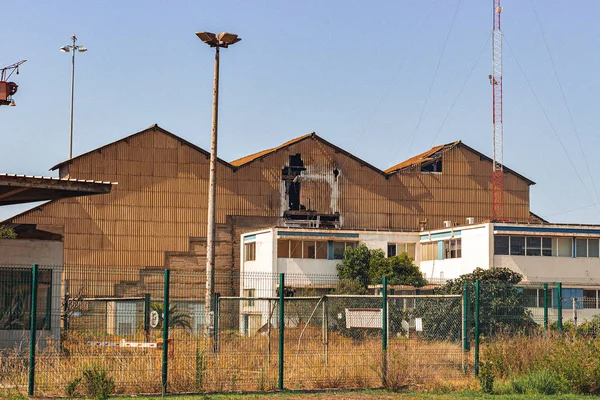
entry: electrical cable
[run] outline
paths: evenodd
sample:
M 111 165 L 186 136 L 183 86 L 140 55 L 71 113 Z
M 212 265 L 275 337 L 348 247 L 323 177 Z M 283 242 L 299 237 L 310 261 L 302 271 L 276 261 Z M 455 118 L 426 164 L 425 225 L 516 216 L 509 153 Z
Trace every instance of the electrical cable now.
M 546 36 L 541 23 L 534 0 L 531 0 L 533 7 L 536 19 L 546 50 L 550 59 L 555 77 L 564 103 L 572 126 L 579 149 L 583 157 L 584 162 L 594 190 L 597 200 L 600 200 L 600 196 L 595 183 L 586 155 L 583 149 L 570 107 L 567 101 L 555 64 L 554 60 L 547 41 Z
M 474 63 L 469 72 L 460 89 L 445 116 L 431 143 L 430 147 L 433 147 L 436 139 L 443 128 L 447 120 L 455 105 L 466 85 L 473 71 L 479 62 L 488 42 L 491 37 L 491 33 L 486 39 L 483 46 L 480 51 Z
M 422 122 L 423 116 L 431 94 L 432 89 L 436 80 L 442 60 L 445 54 L 448 42 L 452 32 L 458 11 L 463 0 L 459 0 L 456 7 L 445 41 L 443 46 L 442 51 L 438 60 L 435 71 L 426 96 L 425 102 L 423 106 L 416 126 L 410 136 L 410 142 L 408 147 L 408 151 L 410 152 L 416 136 L 418 130 Z
M 350 148 L 350 153 L 352 153 L 356 147 L 360 139 L 364 134 L 372 121 L 379 108 L 390 89 L 393 84 L 398 78 L 399 74 L 406 62 L 407 58 L 405 57 L 401 62 L 394 73 L 386 86 L 385 90 L 380 97 L 373 110 L 359 134 L 356 138 L 353 144 Z M 417 36 L 420 36 L 424 29 L 438 1 L 439 0 L 434 0 L 432 5 L 429 10 L 425 18 L 420 31 Z M 347 161 L 347 160 L 338 168 L 341 172 Z
M 560 138 L 556 129 L 550 119 L 547 113 L 535 91 L 531 83 L 514 52 L 513 52 L 508 40 L 506 34 L 504 34 L 504 41 L 509 49 L 510 52 L 515 60 L 518 67 L 526 81 L 532 93 L 544 115 L 551 129 L 555 136 L 568 159 L 572 167 L 580 181 L 586 193 L 590 199 L 593 204 L 595 204 L 596 210 L 600 216 L 600 209 L 594 200 L 583 180 L 581 176 L 577 170 L 572 159 L 569 154 L 564 144 Z

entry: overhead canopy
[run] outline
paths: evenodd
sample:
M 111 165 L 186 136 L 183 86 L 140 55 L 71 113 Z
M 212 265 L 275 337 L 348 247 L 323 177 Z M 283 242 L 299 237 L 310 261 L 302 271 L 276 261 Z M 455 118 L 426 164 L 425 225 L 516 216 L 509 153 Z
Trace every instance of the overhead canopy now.
M 0 206 L 32 202 L 38 202 L 73 197 L 109 193 L 114 183 L 88 180 L 64 179 L 49 177 L 17 175 L 7 174 L 0 174 Z

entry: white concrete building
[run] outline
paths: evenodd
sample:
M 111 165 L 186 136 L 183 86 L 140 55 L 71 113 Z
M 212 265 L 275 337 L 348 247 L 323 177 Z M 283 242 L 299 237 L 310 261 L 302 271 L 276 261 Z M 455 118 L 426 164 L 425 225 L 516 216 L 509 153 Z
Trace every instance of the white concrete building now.
M 564 319 L 572 318 L 573 298 L 576 302 L 580 320 L 589 319 L 600 309 L 600 226 L 496 223 L 485 223 L 473 225 L 455 226 L 437 230 L 418 232 L 382 232 L 281 228 L 273 228 L 242 235 L 241 246 L 242 257 L 240 291 L 242 297 L 276 297 L 278 284 L 277 279 L 256 279 L 261 273 L 271 275 L 284 273 L 293 278 L 286 285 L 300 292 L 297 297 L 310 290 L 313 295 L 334 285 L 330 279 L 325 285 L 320 277 L 337 275 L 336 267 L 342 258 L 345 248 L 363 243 L 369 247 L 382 249 L 388 257 L 405 251 L 413 258 L 427 279 L 434 282 L 455 278 L 479 268 L 505 267 L 523 275 L 525 298 L 535 315 L 542 312 L 544 283 L 562 282 Z M 257 301 L 253 306 L 242 306 L 242 314 L 248 315 L 242 325 L 250 328 L 264 324 L 265 310 L 260 309 Z M 558 297 L 555 288 L 550 293 L 551 317 L 557 313 Z

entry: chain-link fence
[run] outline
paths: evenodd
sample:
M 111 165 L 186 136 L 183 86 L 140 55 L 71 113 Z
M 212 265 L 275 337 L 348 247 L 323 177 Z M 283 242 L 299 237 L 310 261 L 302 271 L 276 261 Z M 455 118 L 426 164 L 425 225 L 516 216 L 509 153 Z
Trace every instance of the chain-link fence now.
M 205 272 L 150 269 L 135 271 L 113 268 L 2 266 L 0 275 L 0 391 L 14 390 L 48 396 L 86 394 L 86 381 L 101 381 L 115 393 L 207 392 L 290 389 L 390 387 L 394 388 L 417 387 L 436 380 L 460 379 L 477 370 L 479 343 L 478 338 L 544 329 L 587 328 L 587 333 L 595 334 L 598 290 L 584 288 L 563 288 L 561 284 L 516 285 L 485 281 L 465 285 L 463 293 L 443 294 L 434 287 L 423 288 L 375 286 L 367 289 L 367 294 L 353 294 L 333 276 L 305 275 L 243 274 L 220 270 L 215 273 L 214 296 L 206 296 Z

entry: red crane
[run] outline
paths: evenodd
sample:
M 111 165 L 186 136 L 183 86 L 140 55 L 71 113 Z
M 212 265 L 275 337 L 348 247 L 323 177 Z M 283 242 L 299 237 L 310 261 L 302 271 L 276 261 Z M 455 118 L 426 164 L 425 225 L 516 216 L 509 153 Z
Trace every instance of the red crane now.
M 497 221 L 504 221 L 503 204 L 503 135 L 502 102 L 502 33 L 500 24 L 502 8 L 499 0 L 493 0 L 493 16 L 492 49 L 493 56 L 492 65 L 492 73 L 489 77 L 492 86 L 493 102 L 493 161 L 492 180 L 493 184 L 492 193 L 492 203 L 493 207 L 492 220 Z
M 12 96 L 16 93 L 18 89 L 18 85 L 13 82 L 8 82 L 8 79 L 16 72 L 17 76 L 19 73 L 19 66 L 27 60 L 22 60 L 18 62 L 0 69 L 0 105 L 8 105 L 15 106 L 14 99 L 13 101 Z

